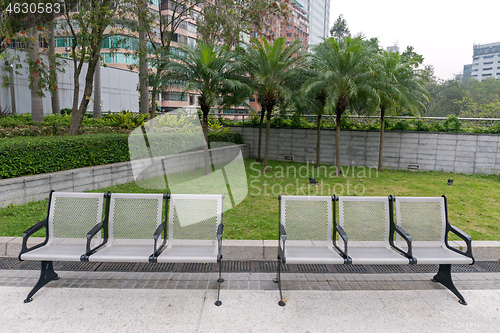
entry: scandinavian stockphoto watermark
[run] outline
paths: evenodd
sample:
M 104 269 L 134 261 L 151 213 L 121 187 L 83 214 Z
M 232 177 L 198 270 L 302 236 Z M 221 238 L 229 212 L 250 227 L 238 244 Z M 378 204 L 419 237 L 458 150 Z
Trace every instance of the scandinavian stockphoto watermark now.
M 322 165 L 318 167 L 313 166 L 309 161 L 302 165 L 274 166 L 269 166 L 266 172 L 263 172 L 259 163 L 254 162 L 250 164 L 249 181 L 250 194 L 258 196 L 263 195 L 267 195 L 276 196 L 281 194 L 286 195 L 301 195 L 305 196 L 326 195 L 363 196 L 366 191 L 366 186 L 363 181 L 373 177 L 378 178 L 378 172 L 377 167 L 358 167 L 350 166 L 342 167 L 340 176 L 337 176 L 336 170 L 336 166 L 330 166 Z M 336 179 L 334 183 L 325 180 Z M 277 179 L 284 180 L 280 182 L 276 182 Z

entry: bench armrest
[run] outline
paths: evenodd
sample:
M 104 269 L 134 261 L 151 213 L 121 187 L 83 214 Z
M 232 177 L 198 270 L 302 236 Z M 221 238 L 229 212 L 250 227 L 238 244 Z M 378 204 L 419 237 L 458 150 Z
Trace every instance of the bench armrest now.
M 218 253 L 218 255 L 217 259 L 219 262 L 222 258 L 221 249 L 222 251 L 222 238 L 224 225 L 221 222 L 218 226 L 217 231 Z
M 278 248 L 278 259 L 282 259 L 284 263 L 286 261 L 284 253 L 285 245 L 287 237 L 285 227 L 280 222 L 279 227 L 279 231 Z
M 413 258 L 412 249 L 412 238 L 401 226 L 394 224 L 394 227 L 397 234 L 398 234 L 406 241 L 408 249 L 406 252 L 402 249 L 398 247 L 394 244 L 393 240 L 390 241 L 390 245 L 399 252 L 407 257 L 412 263 L 415 259 Z
M 82 255 L 81 260 L 86 261 L 88 261 L 89 256 L 94 253 L 108 241 L 106 239 L 100 244 L 94 248 L 92 250 L 90 246 L 92 239 L 103 227 L 105 222 L 101 222 L 97 224 L 87 233 L 86 237 L 87 239 L 86 247 L 86 251 L 84 255 Z
M 446 246 L 451 250 L 455 252 L 459 253 L 472 259 L 474 264 L 475 260 L 472 253 L 472 242 L 471 237 L 460 229 L 448 223 L 447 225 L 446 242 Z M 467 248 L 466 252 L 464 252 L 450 246 L 449 247 L 448 240 L 448 232 L 452 232 L 463 240 L 464 240 L 467 246 Z
M 156 257 L 160 254 L 160 249 L 165 245 L 166 241 L 166 239 L 164 239 L 160 247 L 158 247 L 158 240 L 161 236 L 161 234 L 165 228 L 165 223 L 161 223 L 157 228 L 155 231 L 154 236 L 154 249 L 153 256 Z
M 47 228 L 48 224 L 48 220 L 46 217 L 45 219 L 37 223 L 29 228 L 23 232 L 22 247 L 22 248 L 18 257 L 21 262 L 21 255 L 25 253 L 35 249 L 43 246 L 47 244 L 48 240 L 47 235 L 44 241 L 45 242 L 43 242 L 34 246 L 30 248 L 28 248 L 27 244 L 29 237 L 30 237 L 36 232 L 42 229 L 43 228 Z
M 336 238 L 336 237 L 333 238 L 335 247 L 340 253 L 344 259 L 348 259 L 348 236 L 345 231 L 340 225 L 336 224 L 335 223 L 335 228 L 336 228 L 335 232 L 339 234 L 339 235 L 342 239 L 344 243 L 344 250 L 340 249 L 341 248 L 337 245 Z

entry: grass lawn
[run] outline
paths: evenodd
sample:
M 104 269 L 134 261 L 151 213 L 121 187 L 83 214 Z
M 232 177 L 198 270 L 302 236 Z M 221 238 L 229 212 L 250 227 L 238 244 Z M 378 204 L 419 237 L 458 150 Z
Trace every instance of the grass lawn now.
M 385 170 L 379 173 L 375 168 L 351 167 L 343 167 L 343 174 L 339 177 L 335 177 L 335 168 L 324 164 L 320 168 L 304 163 L 269 161 L 269 170 L 265 175 L 262 171 L 263 167 L 253 159 L 249 159 L 245 161 L 247 173 L 248 195 L 240 204 L 224 213 L 224 239 L 278 239 L 278 194 L 299 195 L 349 195 L 386 196 L 390 194 L 397 196 L 447 196 L 450 222 L 470 235 L 473 240 L 500 240 L 500 185 L 498 176 L 468 175 L 438 172 L 416 172 L 396 170 Z M 47 209 L 47 200 L 19 206 L 11 206 L 0 210 L 0 236 L 21 236 L 23 231 L 45 217 Z M 138 193 L 154 192 L 163 193 L 159 190 L 148 190 L 140 187 L 134 183 L 128 183 L 98 190 L 93 192 Z M 312 177 L 319 181 L 318 185 L 308 185 L 308 177 Z M 454 179 L 454 186 L 446 185 L 449 178 Z

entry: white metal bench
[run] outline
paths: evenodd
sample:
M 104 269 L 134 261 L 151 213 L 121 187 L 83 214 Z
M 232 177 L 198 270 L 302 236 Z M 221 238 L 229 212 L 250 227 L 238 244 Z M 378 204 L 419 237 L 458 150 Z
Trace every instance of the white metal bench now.
M 223 230 L 222 217 L 223 195 L 171 195 L 167 194 L 77 193 L 50 192 L 49 205 L 47 218 L 24 232 L 22 249 L 19 256 L 19 260 L 41 260 L 41 272 L 40 279 L 25 299 L 25 303 L 30 302 L 34 294 L 47 283 L 58 278 L 53 268 L 53 261 L 127 262 L 197 262 L 202 263 L 219 262 L 218 294 L 216 305 L 221 305 L 220 294 L 221 273 L 222 269 L 221 258 L 222 234 Z M 34 233 L 42 228 L 46 228 L 46 239 L 39 245 L 28 247 L 29 239 Z M 167 214 L 168 200 L 170 198 L 170 210 Z M 161 221 L 164 211 L 164 222 Z M 167 217 L 169 225 L 167 229 Z
M 280 295 L 279 305 L 284 306 L 281 284 L 281 270 L 284 263 L 311 264 L 398 264 L 419 264 L 428 263 L 439 264 L 439 271 L 433 280 L 441 283 L 449 289 L 458 297 L 461 304 L 466 304 L 464 299 L 454 286 L 451 279 L 451 264 L 473 264 L 473 260 L 470 237 L 448 223 L 445 197 L 435 198 L 355 197 L 293 196 L 279 196 L 280 203 L 279 224 L 280 233 L 278 251 L 277 277 L 274 281 L 278 283 Z M 449 246 L 447 235 L 451 230 L 467 242 L 467 252 L 462 252 Z M 336 201 L 339 201 L 338 224 L 336 222 Z M 395 200 L 398 225 L 394 221 L 394 202 Z
M 473 264 L 474 260 L 472 250 L 471 237 L 449 223 L 446 196 L 440 197 L 396 197 L 396 220 L 397 224 L 405 229 L 408 233 L 412 235 L 412 242 L 411 247 L 413 256 L 417 264 L 439 264 L 439 272 L 434 276 L 433 281 L 438 282 L 442 284 L 453 292 L 459 299 L 460 303 L 466 305 L 466 301 L 453 284 L 451 276 L 451 264 Z M 448 236 L 450 232 L 454 233 L 466 242 L 467 248 L 465 252 L 459 250 L 450 246 L 448 242 Z M 407 246 L 398 240 L 402 248 Z

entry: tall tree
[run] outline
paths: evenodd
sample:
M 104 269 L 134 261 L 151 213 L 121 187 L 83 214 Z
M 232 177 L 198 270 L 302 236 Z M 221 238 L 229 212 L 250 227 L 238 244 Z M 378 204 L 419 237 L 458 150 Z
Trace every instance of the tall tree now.
M 378 101 L 378 96 L 373 86 L 373 75 L 372 66 L 374 49 L 361 36 L 355 37 L 347 36 L 337 41 L 333 37 L 326 39 L 323 43 L 316 46 L 312 56 L 317 64 L 319 70 L 319 74 L 311 84 L 311 86 L 323 87 L 327 93 L 325 107 L 335 112 L 336 118 L 336 175 L 340 175 L 340 126 L 341 118 L 348 106 L 351 99 L 358 98 L 362 95 L 370 96 Z
M 250 84 L 257 97 L 258 102 L 266 113 L 267 124 L 266 133 L 266 142 L 264 158 L 264 169 L 267 170 L 270 134 L 271 117 L 273 109 L 279 101 L 290 96 L 292 92 L 289 87 L 295 76 L 294 68 L 304 59 L 299 53 L 301 46 L 300 42 L 297 40 L 287 46 L 284 36 L 276 39 L 273 43 L 269 43 L 265 38 L 256 39 L 252 39 L 250 45 L 246 51 L 241 53 L 242 60 L 250 79 Z M 259 152 L 261 143 L 262 120 L 259 129 Z
M 350 36 L 350 32 L 348 28 L 347 22 L 344 18 L 342 14 L 341 13 L 330 30 L 330 36 L 338 40 L 343 38 L 346 36 Z
M 139 69 L 139 74 L 140 112 L 142 114 L 148 114 L 149 110 L 149 100 L 148 77 L 148 57 L 147 34 L 150 29 L 150 20 L 147 0 L 136 0 L 137 4 L 138 37 L 139 44 L 138 47 Z
M 153 18 L 158 22 L 158 27 L 150 31 L 147 35 L 151 47 L 149 51 L 150 55 L 149 61 L 150 67 L 154 67 L 154 73 L 151 81 L 152 91 L 150 113 L 150 119 L 154 118 L 157 108 L 156 97 L 162 88 L 161 84 L 167 72 L 170 61 L 172 55 L 173 47 L 172 43 L 182 44 L 186 44 L 186 41 L 182 42 L 176 32 L 180 26 L 193 18 L 200 9 L 199 5 L 203 3 L 203 0 L 172 0 L 170 1 L 162 1 L 158 11 Z M 167 15 L 163 11 L 168 11 L 171 13 Z
M 403 62 L 401 56 L 397 53 L 389 53 L 385 52 L 378 56 L 378 61 L 376 65 L 376 74 L 375 85 L 379 98 L 379 102 L 381 122 L 379 153 L 378 170 L 382 172 L 383 164 L 383 154 L 384 140 L 385 120 L 386 112 L 395 111 L 402 108 L 416 110 L 425 108 L 425 103 L 428 99 L 427 94 L 422 81 L 418 78 L 413 67 L 407 62 Z
M 60 108 L 60 104 L 58 87 L 57 72 L 57 64 L 55 52 L 55 48 L 54 27 L 55 22 L 51 20 L 48 24 L 48 45 L 49 67 L 49 79 L 50 83 L 49 85 L 51 93 L 51 97 L 52 113 L 57 114 L 61 114 Z
M 240 103 L 251 94 L 248 87 L 244 82 L 241 67 L 238 62 L 234 60 L 235 54 L 226 47 L 216 45 L 212 43 L 208 43 L 200 42 L 194 50 L 187 48 L 183 48 L 181 54 L 173 57 L 176 61 L 172 62 L 169 68 L 170 80 L 179 83 L 183 83 L 185 92 L 195 92 L 200 94 L 199 102 L 202 113 L 202 127 L 205 138 L 205 171 L 207 175 L 210 171 L 210 164 L 208 160 L 208 116 L 212 108 L 218 105 L 230 106 Z
M 202 15 L 198 16 L 197 23 L 199 32 L 202 40 L 206 41 L 221 40 L 231 47 L 240 45 L 244 35 L 248 36 L 255 31 L 269 38 L 275 38 L 272 32 L 272 25 L 279 24 L 281 19 L 288 20 L 290 9 L 290 0 L 220 0 L 216 1 L 204 0 Z
M 75 2 L 70 0 L 65 0 L 66 10 L 64 14 L 65 20 L 65 24 L 62 28 L 69 30 L 69 35 L 72 39 L 71 50 L 71 56 L 73 60 L 74 70 L 74 84 L 73 103 L 71 116 L 70 129 L 69 133 L 72 135 L 77 135 L 92 94 L 94 79 L 94 75 L 100 56 L 100 52 L 105 30 L 114 23 L 112 19 L 119 5 L 119 0 L 95 0 Z M 79 79 L 83 65 L 88 60 L 88 67 L 85 79 L 84 93 L 78 105 L 80 84 Z
M 39 40 L 39 33 L 37 29 L 31 28 L 27 39 L 28 55 L 28 59 L 30 78 L 31 104 L 31 113 L 33 121 L 44 121 L 44 116 L 42 98 L 43 94 L 42 89 L 42 82 L 40 79 L 41 70 L 38 69 L 41 65 L 41 62 L 39 58 L 40 53 Z

